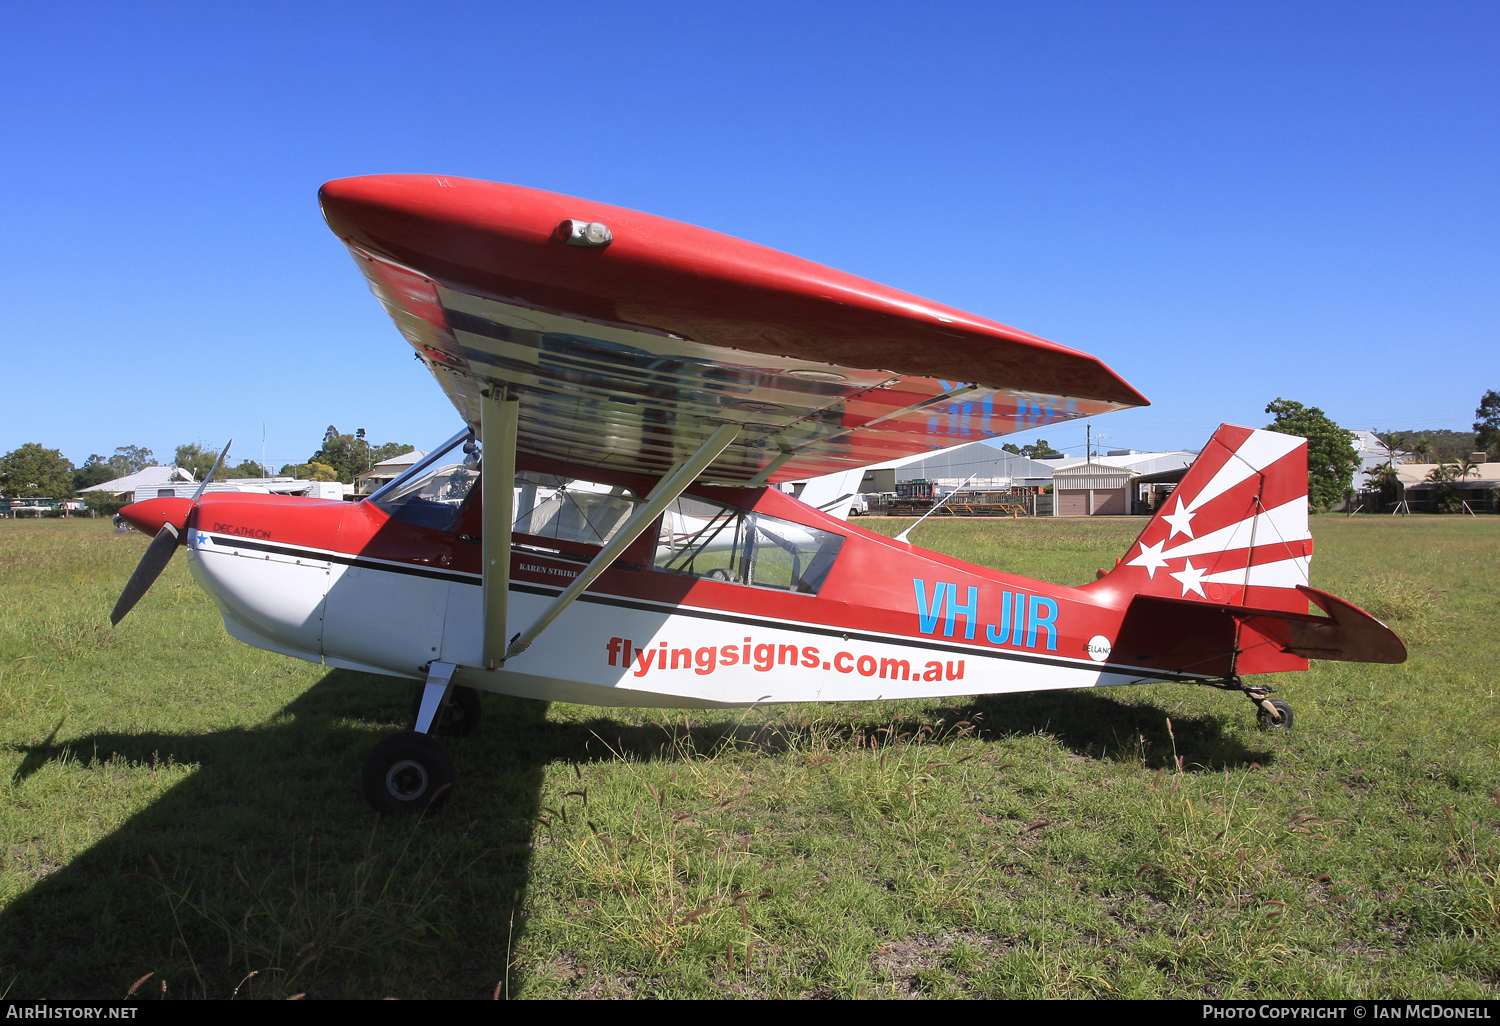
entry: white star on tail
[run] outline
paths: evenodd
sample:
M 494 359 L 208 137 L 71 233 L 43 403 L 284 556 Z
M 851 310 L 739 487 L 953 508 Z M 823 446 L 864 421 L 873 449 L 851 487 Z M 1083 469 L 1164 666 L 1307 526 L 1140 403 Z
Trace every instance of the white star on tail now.
M 1132 561 L 1132 565 L 1138 565 L 1143 566 L 1147 569 L 1149 578 L 1154 580 L 1154 573 L 1155 569 L 1166 566 L 1168 561 L 1160 554 L 1167 540 L 1163 540 L 1151 546 L 1140 543 L 1140 554 Z
M 1171 525 L 1171 529 L 1168 540 L 1180 533 L 1186 534 L 1189 539 L 1194 537 L 1191 525 L 1191 520 L 1196 514 L 1192 512 L 1185 511 L 1182 499 L 1178 498 L 1176 513 L 1164 515 L 1162 519 Z
M 1182 597 L 1186 597 L 1190 591 L 1195 592 L 1201 597 L 1207 598 L 1202 587 L 1202 579 L 1207 568 L 1194 568 L 1189 558 L 1185 563 L 1183 570 L 1169 575 L 1182 585 Z

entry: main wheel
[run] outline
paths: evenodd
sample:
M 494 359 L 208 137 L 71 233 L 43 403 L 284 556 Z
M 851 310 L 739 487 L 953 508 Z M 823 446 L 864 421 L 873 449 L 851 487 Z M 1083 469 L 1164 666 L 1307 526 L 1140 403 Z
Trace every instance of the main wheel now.
M 1259 707 L 1257 713 L 1257 723 L 1263 729 L 1286 729 L 1291 727 L 1294 719 L 1292 707 L 1287 702 L 1272 699 L 1270 703 L 1277 711 L 1278 717 L 1274 718 L 1263 706 Z
M 463 737 L 473 734 L 479 723 L 482 709 L 480 693 L 475 689 L 456 685 L 449 701 L 439 721 L 434 723 L 429 731 L 429 735 Z M 425 685 L 417 685 L 412 701 L 411 720 L 415 724 L 420 708 Z
M 377 810 L 390 813 L 413 813 L 438 808 L 450 796 L 455 777 L 455 770 L 450 756 L 438 742 L 414 731 L 402 731 L 382 739 L 366 758 L 360 779 L 366 797 Z

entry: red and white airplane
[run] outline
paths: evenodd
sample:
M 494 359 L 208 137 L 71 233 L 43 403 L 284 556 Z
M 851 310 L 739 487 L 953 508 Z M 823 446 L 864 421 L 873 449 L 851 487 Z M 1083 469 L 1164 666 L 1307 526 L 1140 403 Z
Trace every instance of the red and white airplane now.
M 1083 587 L 1061 587 L 984 568 L 863 530 L 793 499 L 771 486 L 1147 402 L 1097 359 L 1032 335 L 741 240 L 635 211 L 521 187 L 419 174 L 334 180 L 321 189 L 322 211 L 400 331 L 448 394 L 465 427 L 396 480 L 359 503 L 228 493 L 140 502 L 121 512 L 136 527 L 158 533 L 111 617 L 118 623 L 182 546 L 194 576 L 216 601 L 232 636 L 261 648 L 334 666 L 420 680 L 414 728 L 381 740 L 364 764 L 363 788 L 377 809 L 425 809 L 453 783 L 453 764 L 432 733 L 465 733 L 479 717 L 478 690 L 599 705 L 709 707 L 948 696 L 1178 680 L 1246 693 L 1264 724 L 1289 725 L 1292 710 L 1240 674 L 1305 670 L 1308 658 L 1400 662 L 1406 650 L 1391 630 L 1361 610 L 1309 586 L 1306 442 L 1291 435 L 1221 426 L 1166 504 L 1111 572 Z

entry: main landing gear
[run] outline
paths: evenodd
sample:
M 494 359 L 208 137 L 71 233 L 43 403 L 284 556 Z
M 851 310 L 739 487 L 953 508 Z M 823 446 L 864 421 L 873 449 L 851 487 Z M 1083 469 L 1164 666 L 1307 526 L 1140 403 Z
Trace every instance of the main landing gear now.
M 431 735 L 468 736 L 478 724 L 480 715 L 480 696 L 476 690 L 452 684 L 453 664 L 433 662 L 426 682 L 419 690 L 414 703 L 414 728 L 381 739 L 365 760 L 360 780 L 366 797 L 378 811 L 390 813 L 421 812 L 441 806 L 451 794 L 456 775 L 451 756 Z

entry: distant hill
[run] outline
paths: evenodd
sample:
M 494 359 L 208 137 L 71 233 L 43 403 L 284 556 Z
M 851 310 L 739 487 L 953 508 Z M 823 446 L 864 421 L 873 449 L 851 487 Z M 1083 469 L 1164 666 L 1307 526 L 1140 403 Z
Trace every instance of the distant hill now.
M 1476 432 L 1459 432 L 1448 430 L 1412 430 L 1408 431 L 1383 431 L 1375 433 L 1381 440 L 1394 448 L 1407 451 L 1414 451 L 1419 440 L 1424 438 L 1428 439 L 1435 453 L 1436 462 L 1454 462 L 1476 450 Z

